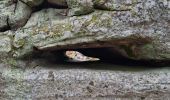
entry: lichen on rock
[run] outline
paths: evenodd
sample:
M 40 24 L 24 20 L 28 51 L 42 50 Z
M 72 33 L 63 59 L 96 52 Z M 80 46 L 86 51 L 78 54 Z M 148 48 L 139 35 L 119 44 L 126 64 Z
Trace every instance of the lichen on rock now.
M 123 99 L 126 97 L 138 99 L 149 99 L 169 99 L 170 95 L 170 73 L 169 69 L 170 61 L 170 15 L 169 11 L 170 7 L 170 0 L 0 0 L 0 82 L 0 100 L 37 100 L 42 99 L 46 100 L 51 99 L 71 99 L 75 100 L 80 99 Z M 82 59 L 78 61 L 87 61 L 92 60 L 91 56 L 95 61 L 100 59 L 101 62 L 89 63 L 78 63 L 76 59 Z M 152 70 L 150 68 L 163 65 L 167 68 L 156 68 Z M 87 56 L 85 58 L 79 57 L 83 54 Z M 62 64 L 56 62 L 59 61 L 63 61 Z M 71 63 L 67 63 L 67 61 L 71 61 Z M 105 62 L 112 62 L 106 64 Z
M 123 55 L 130 59 L 143 60 L 141 59 L 150 60 L 169 60 L 169 33 L 168 10 L 168 1 L 152 0 L 143 1 L 139 0 L 127 0 L 123 1 L 113 0 L 81 0 L 83 1 L 75 0 L 62 0 L 58 1 L 48 0 L 47 1 L 41 0 L 40 1 L 34 0 L 23 0 L 16 2 L 8 1 L 0 1 L 1 7 L 0 11 L 2 12 L 0 22 L 0 30 L 2 30 L 1 34 L 4 34 L 4 30 L 13 30 L 12 32 L 13 36 L 10 41 L 11 41 L 12 49 L 10 53 L 15 53 L 12 55 L 27 55 L 27 53 L 34 52 L 33 48 L 40 50 L 60 50 L 65 49 L 80 48 L 115 47 L 119 50 L 124 52 Z M 3 46 L 2 46 L 1 50 L 5 50 Z M 35 9 L 39 7 L 43 7 L 40 9 Z M 48 8 L 50 4 L 52 7 Z M 58 5 L 60 7 L 57 9 Z M 7 11 L 6 13 L 3 11 Z

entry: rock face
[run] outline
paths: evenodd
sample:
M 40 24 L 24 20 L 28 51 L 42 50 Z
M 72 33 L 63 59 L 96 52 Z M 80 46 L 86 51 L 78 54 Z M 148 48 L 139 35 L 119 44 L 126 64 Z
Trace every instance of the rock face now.
M 129 71 L 125 72 L 121 71 L 116 71 L 103 69 L 99 70 L 76 68 L 57 69 L 58 67 L 62 67 L 66 65 L 53 65 L 53 62 L 45 62 L 48 60 L 53 60 L 53 58 L 64 59 L 63 55 L 63 51 L 70 50 L 77 50 L 89 56 L 96 57 L 109 60 L 114 62 L 113 58 L 122 57 L 134 61 L 165 62 L 169 64 L 170 60 L 170 0 L 0 0 L 0 80 L 0 99 L 18 100 L 19 99 L 23 100 L 50 99 L 58 99 L 62 98 L 66 99 L 70 98 L 74 100 L 82 98 L 89 99 L 103 99 L 105 96 L 107 100 L 113 97 L 118 98 L 124 98 L 130 96 L 139 99 L 144 99 L 145 97 L 148 99 L 161 98 L 163 93 L 163 99 L 168 99 L 170 91 L 169 90 L 170 77 L 169 68 L 167 72 L 163 69 L 153 72 L 152 71 L 136 73 Z M 117 66 L 110 65 L 109 68 Z M 105 65 L 98 65 L 105 68 Z M 88 65 L 86 67 L 92 67 Z M 92 65 L 96 67 L 97 65 Z
M 126 99 L 130 100 L 135 99 L 139 100 L 144 99 L 149 100 L 153 99 L 168 100 L 170 96 L 170 71 L 169 67 L 165 68 L 157 69 L 152 69 L 154 70 L 144 68 L 140 70 L 139 66 L 134 68 L 132 71 L 129 66 L 128 68 L 125 67 L 109 65 L 102 65 L 98 64 L 92 68 L 101 66 L 101 69 L 95 70 L 89 68 L 93 66 L 85 65 L 71 65 L 67 66 L 63 65 L 55 65 L 51 66 L 43 63 L 44 64 L 33 65 L 29 66 L 26 70 L 20 69 L 11 69 L 4 65 L 0 65 L 1 70 L 0 71 L 0 99 L 3 100 L 50 100 L 61 100 L 65 99 L 74 100 L 104 100 L 109 100 L 118 99 L 122 100 Z M 77 69 L 76 67 L 80 67 L 82 69 Z M 40 61 L 43 62 L 45 61 Z
M 170 44 L 169 9 L 169 1 L 165 0 L 145 0 L 147 1 L 139 0 L 126 0 L 122 1 L 116 0 L 106 0 L 108 1 L 100 0 L 59 0 L 49 0 L 45 1 L 41 0 L 21 0 L 17 1 L 9 0 L 0 0 L 0 10 L 1 14 L 0 19 L 0 38 L 10 38 L 10 42 L 5 44 L 8 46 L 1 46 L 2 52 L 6 47 L 10 48 L 10 55 L 14 57 L 21 57 L 30 53 L 34 51 L 33 47 L 39 50 L 54 50 L 82 48 L 96 48 L 109 47 L 114 48 L 112 52 L 117 52 L 126 57 L 131 59 L 140 60 L 170 60 Z M 63 9 L 57 9 L 58 5 L 65 6 L 69 8 Z M 52 8 L 46 5 L 49 4 L 53 4 Z M 43 2 L 47 3 L 45 6 Z M 10 47 L 8 47 L 10 43 Z

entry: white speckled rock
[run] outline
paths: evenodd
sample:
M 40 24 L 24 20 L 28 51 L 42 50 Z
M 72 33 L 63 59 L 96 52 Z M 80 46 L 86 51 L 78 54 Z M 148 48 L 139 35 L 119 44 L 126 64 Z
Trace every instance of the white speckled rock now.
M 170 33 L 169 0 L 88 0 L 36 0 L 0 0 L 0 100 L 46 100 L 67 99 L 71 100 L 88 99 L 97 99 L 95 100 L 104 99 L 114 100 L 112 99 L 123 99 L 125 98 L 138 100 L 143 99 L 149 100 L 153 99 L 168 100 L 170 97 L 170 71 L 169 67 L 170 57 Z M 65 50 L 73 50 L 71 49 L 77 50 L 78 49 L 88 55 L 99 57 L 109 57 L 113 64 L 118 59 L 113 59 L 112 56 L 117 56 L 125 58 L 132 62 L 125 63 L 122 58 L 119 62 L 127 64 L 126 66 L 121 66 L 105 63 L 75 63 L 63 64 L 55 63 L 59 60 L 65 60 L 63 56 Z M 165 67 L 158 68 L 154 68 L 155 66 L 150 66 L 140 67 L 139 65 L 131 66 L 132 64 L 136 64 L 136 61 L 153 63 L 156 65 L 165 65 Z M 88 52 L 89 48 L 93 48 L 94 52 Z
M 11 43 L 11 39 L 9 37 L 5 36 L 0 36 L 0 52 L 3 53 L 8 53 L 12 50 Z
M 71 12 L 75 8 L 83 7 L 83 9 L 78 9 L 83 12 L 80 16 L 74 16 L 70 17 L 65 15 L 68 9 L 58 9 L 52 8 L 39 11 L 35 12 L 31 14 L 31 8 L 22 2 L 18 2 L 14 14 L 9 15 L 8 23 L 11 29 L 15 29 L 20 28 L 14 34 L 20 32 L 24 34 L 28 34 L 29 37 L 23 39 L 27 44 L 29 48 L 29 52 L 34 50 L 30 48 L 36 47 L 39 50 L 56 50 L 78 48 L 83 48 L 106 47 L 112 47 L 116 49 L 123 56 L 131 59 L 140 60 L 169 60 L 170 56 L 169 41 L 170 34 L 169 33 L 170 31 L 168 19 L 169 19 L 168 10 L 168 2 L 164 1 L 149 0 L 145 1 L 141 1 L 139 0 L 131 2 L 129 1 L 114 1 L 114 4 L 120 5 L 119 8 L 125 4 L 131 7 L 131 9 L 125 8 L 127 10 L 120 10 L 117 8 L 114 10 L 105 9 L 101 10 L 98 8 L 93 7 L 93 2 L 89 0 L 88 2 L 82 1 L 76 1 L 73 4 L 71 0 L 67 2 Z M 85 8 L 84 4 L 90 4 L 87 7 L 91 8 L 95 11 L 88 14 L 84 12 Z M 20 51 L 27 50 L 18 48 L 14 52 L 25 54 Z M 29 18 L 30 14 L 33 15 Z
M 126 66 L 122 66 L 103 64 L 93 64 L 73 65 L 75 64 L 69 65 L 55 64 L 51 65 L 45 61 L 39 61 L 43 64 L 36 62 L 31 62 L 31 65 L 27 66 L 26 70 L 20 69 L 15 68 L 11 69 L 7 67 L 3 64 L 0 64 L 0 91 L 1 89 L 0 95 L 0 99 L 15 100 L 19 99 L 26 100 L 30 99 L 33 100 L 39 99 L 44 100 L 49 99 L 54 100 L 59 99 L 80 100 L 78 99 L 85 100 L 97 100 L 101 99 L 113 100 L 113 98 L 119 99 L 123 99 L 125 98 L 130 100 L 135 99 L 139 100 L 144 98 L 148 100 L 153 99 L 162 99 L 167 100 L 170 96 L 170 85 L 169 87 L 170 79 L 170 71 L 169 67 L 156 69 L 151 65 L 152 69 L 144 67 L 135 66 L 134 68 Z

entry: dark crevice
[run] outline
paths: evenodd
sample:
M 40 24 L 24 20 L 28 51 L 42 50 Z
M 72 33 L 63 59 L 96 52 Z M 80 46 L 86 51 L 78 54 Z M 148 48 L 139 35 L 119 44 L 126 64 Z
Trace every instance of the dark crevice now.
M 14 13 L 16 13 L 17 6 L 18 4 L 18 0 L 15 0 L 14 3 L 15 4 Z
M 31 6 L 24 2 L 25 1 L 19 0 L 17 0 L 28 6 L 31 8 Z
M 57 5 L 49 3 L 45 0 L 42 4 L 33 8 L 33 12 L 35 12 L 39 11 L 43 9 L 53 8 L 60 9 L 67 9 L 68 7 L 69 6 L 65 6 Z
M 10 27 L 6 26 L 8 27 L 1 28 L 0 31 L 0 32 L 4 32 L 10 30 Z
M 11 30 L 11 28 L 9 24 L 9 17 L 7 17 L 6 22 L 7 24 L 8 25 L 2 28 L 0 28 L 0 32 L 4 32 L 10 30 Z
M 153 60 L 135 60 L 127 58 L 123 56 L 119 53 L 116 51 L 110 51 L 110 48 L 97 48 L 79 49 L 65 49 L 61 50 L 45 51 L 41 51 L 35 48 L 34 52 L 31 55 L 33 56 L 27 55 L 30 57 L 23 57 L 26 58 L 37 59 L 43 59 L 49 62 L 54 64 L 59 63 L 66 63 L 70 64 L 71 63 L 75 64 L 75 63 L 79 64 L 84 63 L 94 63 L 92 62 L 106 63 L 115 65 L 128 66 L 137 67 L 135 66 L 155 67 L 161 67 L 165 66 L 170 65 L 170 62 L 163 60 L 165 61 Z M 66 51 L 70 50 L 77 51 L 85 55 L 85 56 L 97 58 L 101 59 L 97 61 L 84 61 L 80 62 L 72 61 L 70 63 L 70 58 L 68 58 L 65 54 Z
M 8 30 L 12 30 L 11 29 L 9 22 L 9 15 L 7 18 L 7 22 Z

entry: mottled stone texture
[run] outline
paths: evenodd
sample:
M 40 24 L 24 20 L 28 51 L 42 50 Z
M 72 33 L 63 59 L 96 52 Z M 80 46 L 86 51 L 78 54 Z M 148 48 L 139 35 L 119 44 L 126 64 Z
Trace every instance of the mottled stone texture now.
M 145 73 L 118 72 L 102 70 L 103 71 L 83 70 L 79 69 L 75 70 L 55 70 L 55 71 L 47 69 L 34 69 L 19 70 L 14 68 L 21 66 L 23 69 L 30 64 L 29 60 L 33 59 L 31 54 L 36 54 L 36 56 L 40 56 L 40 52 L 50 53 L 51 51 L 73 49 L 94 48 L 111 48 L 111 54 L 116 54 L 128 59 L 141 61 L 168 62 L 170 61 L 170 14 L 170 0 L 0 0 L 0 63 L 3 63 L 0 75 L 0 97 L 12 99 L 16 96 L 16 99 L 24 98 L 25 99 L 36 98 L 45 99 L 49 97 L 64 98 L 74 97 L 71 99 L 75 99 L 81 97 L 87 98 L 96 97 L 101 98 L 107 96 L 108 98 L 115 97 L 124 97 L 133 94 L 134 98 L 136 93 L 136 95 L 142 98 L 148 94 L 150 96 L 154 98 L 155 94 L 157 98 L 160 93 L 169 93 L 169 72 L 143 72 Z M 23 57 L 26 61 L 18 61 L 19 59 L 23 60 Z
M 53 64 L 53 65 L 45 63 L 40 64 L 36 62 L 32 62 L 29 66 L 27 65 L 28 68 L 24 69 L 12 68 L 12 69 L 4 65 L 0 65 L 1 70 L 0 71 L 0 99 L 5 100 L 35 100 L 61 100 L 65 99 L 72 100 L 102 100 L 104 99 L 109 100 L 117 99 L 122 100 L 126 99 L 130 100 L 135 99 L 139 100 L 143 99 L 148 100 L 155 99 L 162 100 L 168 100 L 170 96 L 170 71 L 169 67 L 165 68 L 158 68 L 160 69 L 152 68 L 152 69 L 144 67 L 134 66 L 136 67 L 122 66 L 117 66 L 105 64 L 96 64 L 78 65 L 70 64 L 72 65 Z M 43 60 L 39 62 L 44 62 Z
M 11 48 L 10 55 L 14 57 L 21 57 L 30 53 L 33 52 L 33 48 L 37 48 L 39 50 L 58 50 L 62 49 L 83 48 L 110 47 L 114 48 L 115 52 L 119 52 L 123 56 L 127 58 L 138 60 L 169 60 L 170 56 L 170 51 L 169 34 L 170 30 L 169 26 L 169 1 L 165 0 L 145 0 L 147 1 L 139 0 L 126 0 L 122 1 L 116 0 L 106 0 L 108 1 L 100 0 L 65 0 L 67 1 L 61 0 L 57 1 L 53 0 L 42 1 L 32 0 L 10 1 L 2 0 L 0 4 L 1 9 L 0 10 L 1 14 L 0 19 L 0 30 L 2 30 L 0 37 L 11 38 Z

